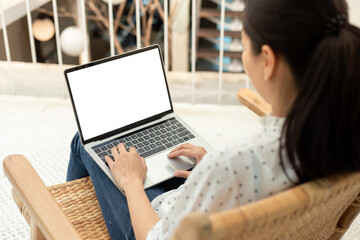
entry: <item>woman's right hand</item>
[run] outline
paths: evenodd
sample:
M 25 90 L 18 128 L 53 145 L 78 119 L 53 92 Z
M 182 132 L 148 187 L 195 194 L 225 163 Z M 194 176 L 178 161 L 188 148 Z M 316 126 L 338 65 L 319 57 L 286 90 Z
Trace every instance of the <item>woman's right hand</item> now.
M 167 155 L 169 158 L 173 158 L 181 156 L 190 157 L 195 159 L 197 165 L 200 161 L 201 161 L 203 157 L 207 152 L 204 147 L 199 146 L 195 146 L 191 144 L 187 143 L 185 143 L 175 148 Z M 182 170 L 178 170 L 174 173 L 175 177 L 187 178 L 191 172 L 189 171 Z

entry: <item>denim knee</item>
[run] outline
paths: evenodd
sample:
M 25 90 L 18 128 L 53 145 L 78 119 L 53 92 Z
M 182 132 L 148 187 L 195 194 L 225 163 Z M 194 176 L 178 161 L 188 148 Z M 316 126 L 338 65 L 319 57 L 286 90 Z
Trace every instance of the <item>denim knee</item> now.
M 78 157 L 79 156 L 78 152 L 79 154 L 79 143 L 81 147 L 82 146 L 79 135 L 78 131 L 73 138 L 71 142 L 70 149 L 71 147 L 71 153 Z

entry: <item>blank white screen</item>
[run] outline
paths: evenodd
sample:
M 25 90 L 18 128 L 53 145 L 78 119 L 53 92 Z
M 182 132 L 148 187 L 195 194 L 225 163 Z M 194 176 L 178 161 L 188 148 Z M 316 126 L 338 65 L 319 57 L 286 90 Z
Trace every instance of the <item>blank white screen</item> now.
M 171 109 L 169 98 L 158 49 L 154 49 L 114 60 L 83 69 L 68 73 L 67 75 L 84 141 L 100 135 L 128 125 L 169 110 Z

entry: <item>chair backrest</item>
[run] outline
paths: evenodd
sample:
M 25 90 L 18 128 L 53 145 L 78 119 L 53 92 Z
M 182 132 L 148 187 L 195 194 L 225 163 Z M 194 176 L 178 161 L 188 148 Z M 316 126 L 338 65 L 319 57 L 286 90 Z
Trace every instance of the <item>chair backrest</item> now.
M 330 177 L 306 183 L 254 203 L 238 207 L 230 210 L 208 215 L 200 212 L 195 212 L 190 214 L 180 223 L 171 240 L 220 239 L 263 240 L 269 239 L 313 240 L 340 239 L 360 211 L 360 171 L 359 173 L 343 174 Z

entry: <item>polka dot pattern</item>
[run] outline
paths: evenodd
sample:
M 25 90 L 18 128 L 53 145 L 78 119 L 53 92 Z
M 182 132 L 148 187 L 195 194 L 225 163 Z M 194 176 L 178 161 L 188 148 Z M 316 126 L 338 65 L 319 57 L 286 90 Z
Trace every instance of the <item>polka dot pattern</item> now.
M 250 204 L 260 199 L 271 196 L 292 186 L 282 168 L 286 170 L 288 175 L 295 181 L 297 180 L 296 176 L 290 165 L 285 160 L 283 166 L 279 165 L 279 138 L 284 120 L 269 116 L 260 119 L 264 129 L 259 132 L 239 143 L 235 144 L 231 147 L 217 151 L 213 151 L 204 156 L 203 160 L 195 167 L 184 185 L 181 186 L 170 193 L 166 193 L 153 200 L 152 205 L 161 219 L 149 233 L 148 239 L 169 239 L 180 221 L 191 211 L 201 211 L 207 213 L 212 213 L 235 207 L 244 204 Z M 164 202 L 167 204 L 160 204 Z

